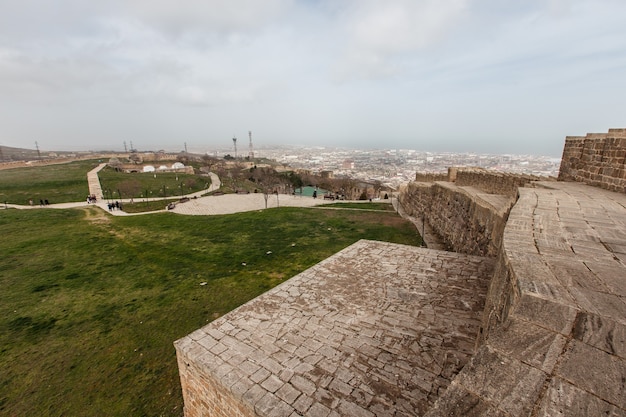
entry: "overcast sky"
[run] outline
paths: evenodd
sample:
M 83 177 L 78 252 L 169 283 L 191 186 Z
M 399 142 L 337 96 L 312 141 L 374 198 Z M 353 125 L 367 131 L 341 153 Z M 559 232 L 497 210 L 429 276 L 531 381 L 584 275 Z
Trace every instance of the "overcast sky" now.
M 626 0 L 182 0 L 167 2 L 159 0 L 0 0 L 0 145 L 33 148 L 36 140 L 42 150 L 124 149 L 124 141 L 140 150 L 182 150 L 186 142 L 190 151 L 204 152 L 231 146 L 233 134 L 247 150 L 249 129 L 256 147 L 280 144 L 496 153 L 517 153 L 560 156 L 565 136 L 607 131 L 610 127 L 626 127 Z

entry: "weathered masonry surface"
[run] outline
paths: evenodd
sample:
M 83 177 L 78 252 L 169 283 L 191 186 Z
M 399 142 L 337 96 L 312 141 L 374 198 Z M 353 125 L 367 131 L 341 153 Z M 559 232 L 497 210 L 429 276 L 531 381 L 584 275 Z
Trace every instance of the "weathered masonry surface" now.
M 611 129 L 606 133 L 600 134 L 596 133 L 588 134 L 584 137 L 575 137 L 571 136 L 566 138 L 558 180 L 582 182 L 594 186 L 622 193 L 626 192 L 626 129 Z
M 582 157 L 576 157 L 580 139 L 567 138 L 560 178 L 572 181 L 540 181 L 536 178 L 500 174 L 472 168 L 450 169 L 447 176 L 421 175 L 399 195 L 404 211 L 416 217 L 422 216 L 455 253 L 363 240 L 201 329 L 176 342 L 186 416 L 460 416 L 626 416 L 626 194 L 615 187 L 626 180 L 620 157 L 626 144 L 618 140 L 624 129 L 612 129 L 609 134 L 585 136 Z M 589 181 L 586 173 L 599 169 L 603 172 Z M 609 171 L 597 164 L 612 163 Z
M 474 349 L 493 260 L 382 242 L 360 241 L 201 329 L 176 342 L 187 417 L 204 416 L 407 416 L 425 413 L 469 359 Z
M 432 417 L 480 415 L 501 416 L 625 416 L 626 409 L 626 195 L 575 183 L 540 182 L 534 184 L 535 188 L 519 188 L 520 197 L 509 215 L 486 303 L 479 349 L 426 416 Z

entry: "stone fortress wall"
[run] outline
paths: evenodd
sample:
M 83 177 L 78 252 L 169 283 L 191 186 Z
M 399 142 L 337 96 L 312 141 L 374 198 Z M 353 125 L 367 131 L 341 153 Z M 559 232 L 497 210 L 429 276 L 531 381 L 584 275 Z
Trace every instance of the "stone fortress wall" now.
M 392 244 L 360 243 L 350 247 L 219 320 L 176 342 L 186 416 L 349 416 L 423 415 L 429 417 L 460 416 L 626 416 L 626 194 L 618 188 L 624 181 L 625 129 L 611 129 L 607 135 L 590 134 L 583 138 L 567 138 L 559 180 L 498 173 L 476 168 L 450 168 L 447 174 L 420 174 L 398 196 L 405 212 L 424 219 L 454 253 L 415 248 L 409 252 Z M 448 338 L 459 333 L 459 317 L 470 320 L 467 312 L 455 313 L 440 302 L 446 300 L 462 310 L 470 298 L 446 293 L 444 287 L 463 289 L 461 275 L 486 280 L 489 288 L 482 293 L 473 282 L 466 290 L 483 298 L 469 303 L 479 310 L 479 325 L 467 324 L 475 336 L 454 342 Z M 383 272 L 356 268 L 363 256 L 372 259 L 384 253 Z M 454 358 L 457 370 L 444 372 L 439 360 Z M 417 281 L 434 286 L 406 291 L 398 288 Z M 397 314 L 413 304 L 418 305 L 414 316 Z M 357 297 L 341 296 L 343 292 L 367 291 Z M 435 345 L 448 349 L 439 356 L 434 354 Z M 382 335 L 384 331 L 402 335 L 399 339 Z M 469 361 L 461 359 L 469 342 Z M 405 350 L 400 349 L 404 343 L 419 342 Z M 375 305 L 355 304 L 374 299 Z M 367 287 L 382 278 L 379 287 Z M 299 320 L 284 318 L 295 313 Z
M 447 174 L 416 174 L 416 181 L 409 184 L 400 195 L 400 202 L 408 215 L 426 219 L 430 226 L 450 250 L 465 254 L 495 257 L 499 249 L 509 210 L 515 201 L 518 188 L 540 179 L 538 177 L 489 171 L 481 168 L 469 167 L 450 167 Z
M 626 397 L 623 384 L 626 376 L 626 283 L 626 198 L 624 194 L 626 143 L 626 129 L 611 129 L 608 134 L 589 134 L 585 137 L 567 137 L 558 182 L 542 181 L 538 178 L 507 176 L 459 168 L 455 183 L 410 184 L 402 200 L 418 215 L 431 207 L 424 215 L 454 250 L 467 253 L 481 248 L 487 256 L 496 256 L 495 268 L 487 295 L 481 328 L 478 335 L 476 353 L 426 415 L 430 417 L 474 415 L 529 416 L 571 415 L 575 416 L 626 415 Z M 480 210 L 484 196 L 479 192 L 468 193 L 466 186 L 472 186 L 485 191 L 511 195 L 512 185 L 517 190 L 510 206 L 501 205 L 498 210 Z M 582 182 L 594 187 L 582 186 L 564 181 Z M 605 192 L 599 188 L 618 192 Z
M 448 181 L 448 173 L 436 173 L 426 172 L 422 173 L 418 172 L 416 175 L 415 181 L 420 182 L 427 182 L 444 181 Z
M 471 186 L 485 193 L 492 194 L 503 195 L 512 198 L 517 198 L 517 191 L 519 187 L 523 187 L 533 181 L 542 180 L 546 180 L 546 178 L 523 174 L 516 174 L 490 171 L 480 168 L 449 168 L 448 180 L 454 182 L 458 186 Z
M 626 129 L 609 129 L 608 133 L 592 133 L 582 137 L 570 136 L 566 138 L 559 176 L 559 180 L 566 181 L 575 181 L 617 192 L 626 192 Z

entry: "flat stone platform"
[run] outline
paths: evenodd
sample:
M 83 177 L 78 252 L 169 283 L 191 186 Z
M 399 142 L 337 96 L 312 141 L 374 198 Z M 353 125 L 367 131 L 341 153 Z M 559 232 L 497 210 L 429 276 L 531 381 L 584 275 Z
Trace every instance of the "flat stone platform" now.
M 472 356 L 481 321 L 487 289 L 495 261 L 490 259 L 389 243 L 362 240 L 338 253 L 175 343 L 187 417 L 204 415 L 219 416 L 411 416 L 424 414 Z

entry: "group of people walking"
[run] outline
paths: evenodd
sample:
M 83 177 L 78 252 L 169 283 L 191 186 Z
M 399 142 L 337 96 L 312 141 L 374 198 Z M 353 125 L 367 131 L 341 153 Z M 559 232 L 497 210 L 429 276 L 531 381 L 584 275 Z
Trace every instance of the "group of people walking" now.
M 40 199 L 40 205 L 41 207 L 49 205 L 49 203 L 48 199 Z M 32 206 L 34 205 L 34 202 L 31 198 L 29 201 L 29 205 Z

